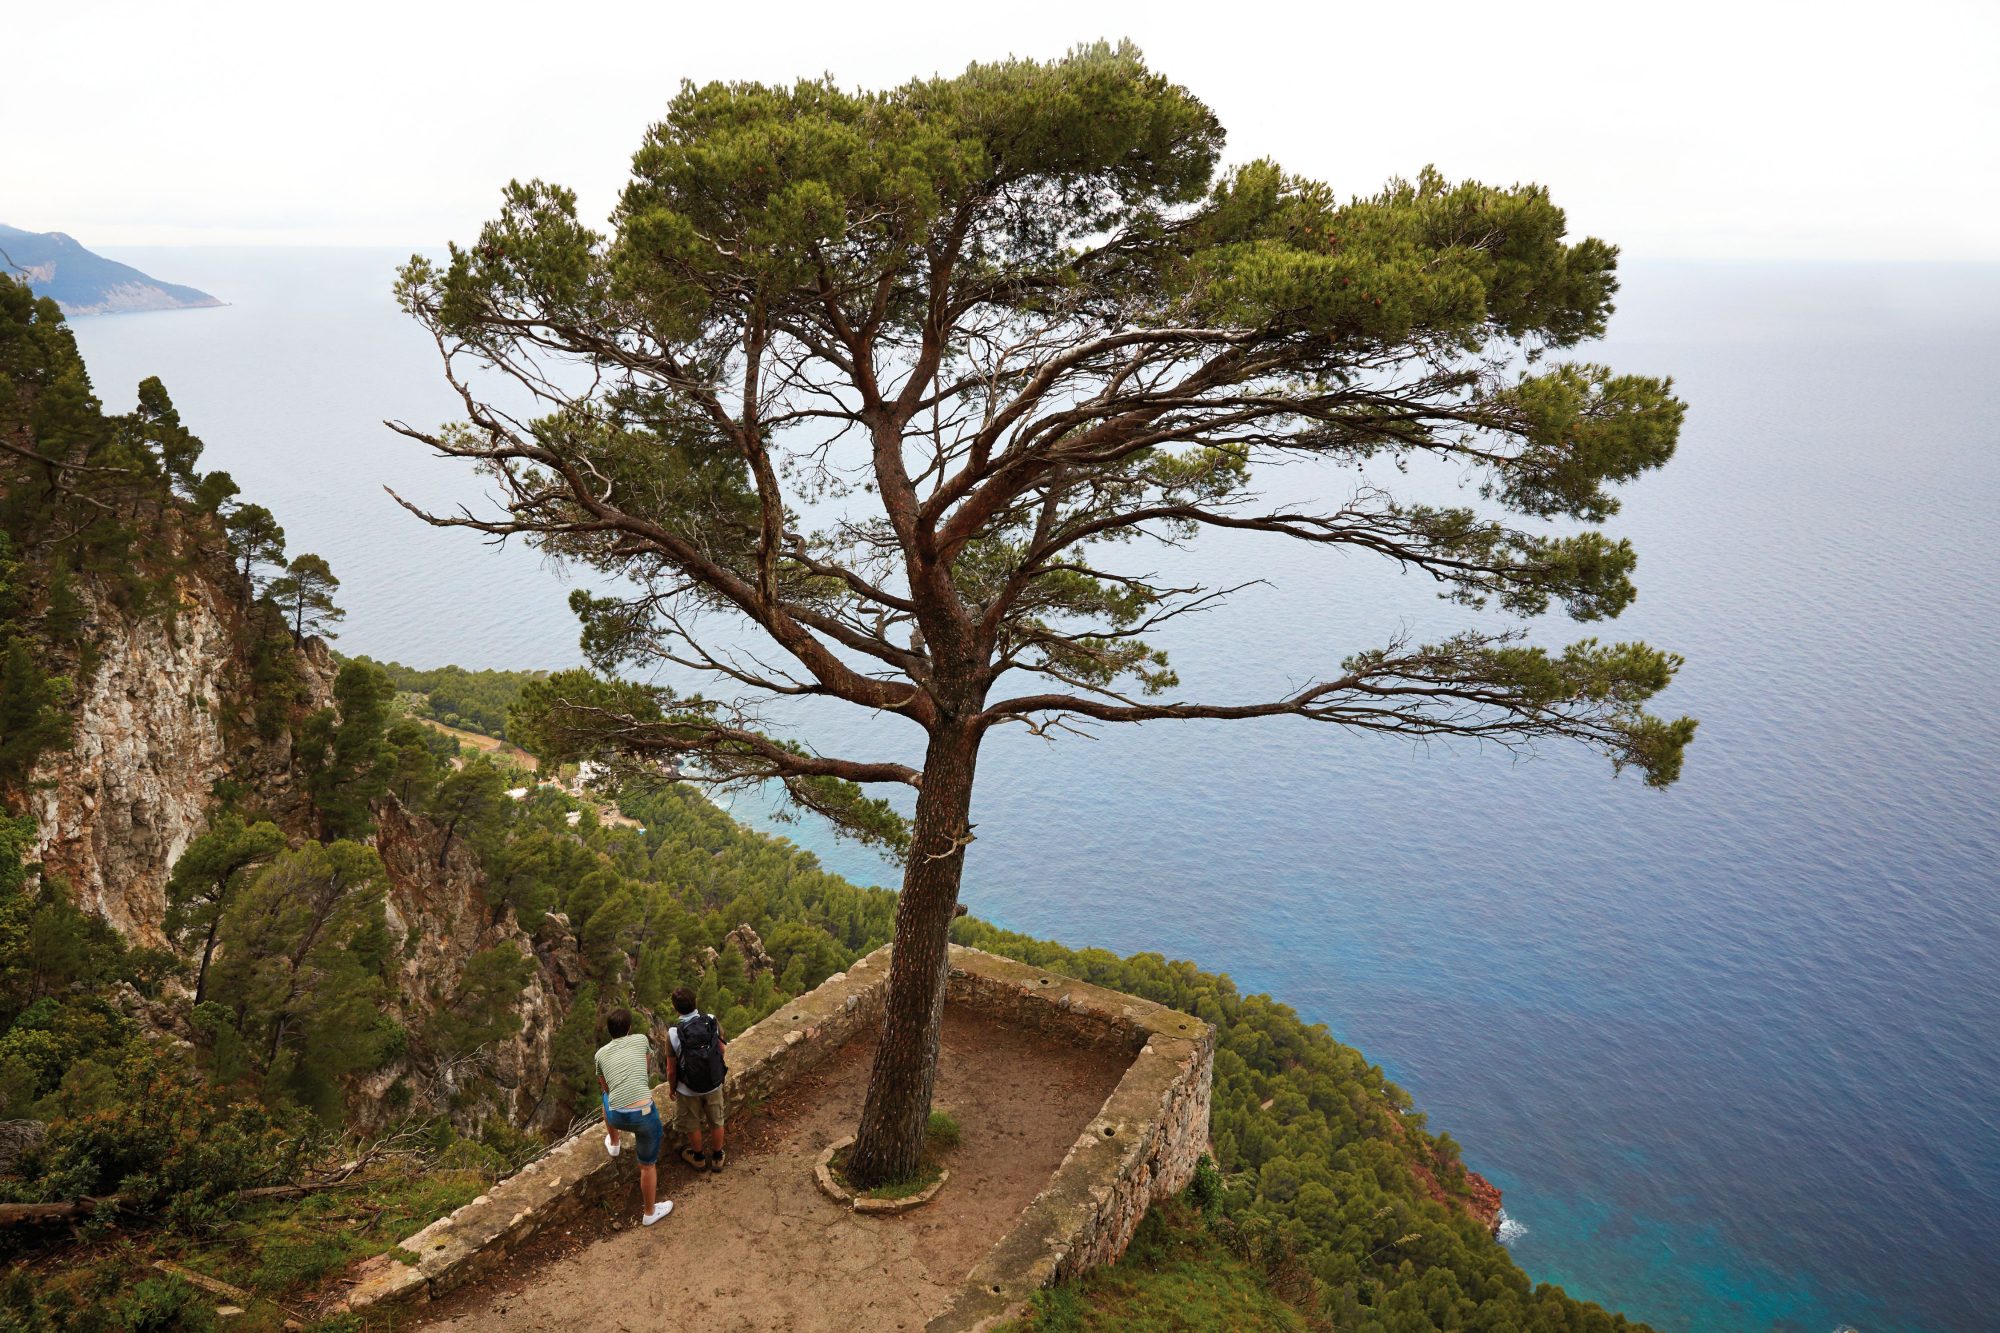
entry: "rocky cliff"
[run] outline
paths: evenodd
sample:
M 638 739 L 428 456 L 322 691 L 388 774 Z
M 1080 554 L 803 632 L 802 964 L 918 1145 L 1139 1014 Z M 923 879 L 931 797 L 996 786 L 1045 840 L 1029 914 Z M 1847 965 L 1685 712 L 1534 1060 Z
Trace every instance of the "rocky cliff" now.
M 1456 1208 L 1479 1223 L 1490 1233 L 1498 1235 L 1502 1205 L 1502 1192 L 1484 1177 L 1467 1168 L 1465 1172 L 1466 1195 L 1456 1198 L 1444 1188 L 1433 1171 L 1420 1163 L 1412 1163 L 1412 1171 L 1425 1195 L 1450 1208 Z
M 39 829 L 38 855 L 47 869 L 64 877 L 87 907 L 132 939 L 158 946 L 166 907 L 164 888 L 174 860 L 204 828 L 217 783 L 227 778 L 257 793 L 263 806 L 299 832 L 303 829 L 302 801 L 291 779 L 289 734 L 261 741 L 249 720 L 250 668 L 241 604 L 228 587 L 200 574 L 178 580 L 173 614 L 128 612 L 87 585 L 79 589 L 96 659 L 77 692 L 72 748 L 48 753 L 34 771 L 31 809 Z M 312 640 L 299 654 L 308 707 L 324 706 L 329 696 L 333 662 L 324 645 Z
M 180 854 L 207 828 L 221 783 L 233 784 L 259 814 L 276 820 L 296 844 L 310 835 L 313 823 L 287 730 L 260 739 L 252 707 L 253 635 L 231 573 L 218 569 L 179 578 L 172 607 L 131 612 L 85 582 L 78 588 L 92 662 L 70 668 L 80 682 L 71 709 L 75 724 L 71 748 L 47 753 L 33 772 L 31 798 L 43 868 L 69 882 L 78 903 L 136 942 L 161 946 L 167 878 Z M 552 1040 L 582 970 L 564 920 L 552 915 L 535 938 L 489 904 L 477 857 L 460 843 L 439 857 L 440 837 L 432 823 L 386 798 L 377 805 L 377 847 L 389 875 L 385 911 L 393 950 L 394 1017 L 412 1032 L 452 996 L 469 957 L 501 943 L 517 948 L 533 965 L 515 1007 L 520 1031 L 460 1060 L 426 1063 L 418 1051 L 363 1079 L 351 1099 L 360 1123 L 387 1121 L 398 1108 L 452 1113 L 468 1125 L 498 1112 L 517 1125 L 561 1126 L 570 1108 L 549 1091 Z M 308 640 L 295 661 L 303 692 L 298 714 L 330 705 L 336 662 L 322 641 Z M 159 1005 L 150 1025 L 183 1036 L 179 1005 Z M 478 1080 L 497 1090 L 498 1098 L 462 1096 Z
M 553 1038 L 583 969 L 563 918 L 548 916 L 534 937 L 521 928 L 510 909 L 490 906 L 477 857 L 461 843 L 454 843 L 440 860 L 441 834 L 436 825 L 387 798 L 378 805 L 376 845 L 389 876 L 386 910 L 394 954 L 397 1018 L 410 1028 L 453 997 L 469 957 L 497 945 L 516 949 L 533 964 L 513 1009 L 521 1024 L 516 1033 L 457 1061 L 433 1062 L 407 1056 L 368 1076 L 358 1090 L 357 1107 L 380 1109 L 390 1104 L 389 1090 L 401 1083 L 415 1102 L 440 1111 L 459 1109 L 476 1120 L 483 1108 L 466 1105 L 460 1096 L 476 1081 L 487 1081 L 500 1094 L 497 1109 L 512 1125 L 557 1129 L 569 1121 L 569 1108 L 550 1092 Z

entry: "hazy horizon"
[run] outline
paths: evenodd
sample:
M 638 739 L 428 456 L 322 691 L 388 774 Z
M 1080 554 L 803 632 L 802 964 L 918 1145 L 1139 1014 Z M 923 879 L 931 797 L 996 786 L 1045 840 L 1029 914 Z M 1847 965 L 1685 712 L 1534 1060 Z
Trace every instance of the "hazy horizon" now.
M 13 169 L 0 216 L 19 228 L 66 231 L 87 245 L 399 245 L 468 239 L 495 210 L 505 181 L 540 177 L 576 188 L 583 218 L 601 223 L 625 179 L 630 155 L 684 79 L 781 82 L 828 73 L 843 86 L 879 88 L 1013 54 L 1047 59 L 1088 40 L 1132 38 L 1155 67 L 1208 102 L 1229 132 L 1229 162 L 1268 156 L 1345 194 L 1367 194 L 1432 162 L 1449 177 L 1547 184 L 1577 234 L 1600 236 L 1643 258 L 2000 261 L 2000 68 L 2000 7 L 1959 0 L 1913 0 L 1886 22 L 1834 22 L 1823 11 L 1795 3 L 1603 7 L 1561 0 L 1500 12 L 1462 0 L 1428 6 L 1421 15 L 1351 6 L 1236 5 L 1225 22 L 1185 5 L 1131 9 L 1099 0 L 1025 0 L 999 26 L 980 10 L 937 11 L 900 0 L 839 13 L 791 2 L 762 6 L 751 42 L 737 14 L 585 0 L 555 23 L 516 0 L 480 12 L 360 2 L 331 23 L 320 11 L 112 0 L 20 15 L 9 28 L 17 52 L 66 53 L 67 59 L 16 60 L 0 93 L 0 116 L 36 130 L 9 143 Z M 90 86 L 78 88 L 77 60 L 87 56 Z

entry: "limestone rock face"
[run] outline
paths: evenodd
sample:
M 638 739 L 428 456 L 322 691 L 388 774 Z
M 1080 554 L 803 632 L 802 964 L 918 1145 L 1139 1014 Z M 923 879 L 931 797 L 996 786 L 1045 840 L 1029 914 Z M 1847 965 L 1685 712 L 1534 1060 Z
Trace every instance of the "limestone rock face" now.
M 743 960 L 746 974 L 752 977 L 776 971 L 775 961 L 770 957 L 756 931 L 746 922 L 729 931 L 722 939 L 722 948 L 735 950 Z M 717 948 L 711 946 L 702 948 L 698 956 L 699 970 L 704 974 L 716 965 L 722 955 Z
M 353 1101 L 365 1119 L 373 1106 L 392 1119 L 387 1092 L 401 1080 L 416 1101 L 432 1110 L 457 1112 L 454 1119 L 479 1119 L 480 1107 L 453 1107 L 453 1097 L 475 1080 L 490 1079 L 500 1092 L 501 1104 L 494 1108 L 514 1125 L 561 1129 L 569 1113 L 550 1092 L 552 1042 L 581 969 L 565 927 L 540 933 L 556 938 L 556 947 L 541 946 L 517 923 L 511 908 L 490 905 L 476 854 L 458 842 L 442 852 L 443 832 L 427 818 L 409 812 L 391 798 L 378 803 L 376 845 L 390 879 L 385 908 L 395 964 L 397 1018 L 412 1029 L 455 995 L 467 958 L 496 945 L 512 946 L 531 961 L 532 969 L 514 1007 L 522 1025 L 518 1032 L 460 1061 L 445 1063 L 410 1056 L 366 1077 Z
M 72 748 L 47 753 L 32 774 L 31 809 L 39 831 L 38 859 L 73 888 L 77 903 L 137 943 L 162 945 L 166 884 L 175 861 L 208 826 L 219 780 L 241 784 L 296 844 L 313 833 L 309 804 L 292 763 L 292 737 L 259 740 L 255 724 L 251 644 L 241 599 L 227 569 L 185 575 L 172 614 L 127 612 L 87 585 L 78 590 L 96 661 L 76 692 Z M 441 1063 L 417 1051 L 360 1081 L 349 1100 L 358 1126 L 385 1125 L 406 1105 L 453 1115 L 466 1128 L 497 1112 L 519 1126 L 562 1127 L 569 1113 L 549 1092 L 552 1037 L 585 970 L 567 921 L 552 916 L 536 940 L 488 901 L 478 857 L 460 843 L 444 851 L 442 834 L 431 822 L 386 799 L 378 805 L 377 847 L 390 877 L 384 912 L 395 954 L 393 1015 L 411 1032 L 456 995 L 467 958 L 497 944 L 511 944 L 533 963 L 516 1005 L 521 1031 L 463 1059 Z M 298 653 L 307 710 L 330 706 L 337 665 L 324 643 L 311 639 Z M 144 1004 L 134 992 L 126 1011 L 163 1036 L 186 1037 L 175 1004 Z M 459 1092 L 488 1079 L 500 1097 L 460 1098 Z
M 214 784 L 225 776 L 257 789 L 266 807 L 303 822 L 302 800 L 294 791 L 289 769 L 290 737 L 260 742 L 248 722 L 249 671 L 239 607 L 229 592 L 198 575 L 179 584 L 176 614 L 133 615 L 109 604 L 87 587 L 81 593 L 100 658 L 78 693 L 73 746 L 46 754 L 33 774 L 32 809 L 39 831 L 38 855 L 48 869 L 70 882 L 80 906 L 101 916 L 130 939 L 160 945 L 167 879 L 175 859 L 204 830 Z M 329 699 L 333 664 L 325 646 L 314 639 L 301 654 L 312 708 Z
M 752 977 L 776 971 L 775 962 L 769 955 L 756 931 L 746 922 L 728 932 L 723 941 L 724 947 L 734 947 L 744 959 L 747 973 Z

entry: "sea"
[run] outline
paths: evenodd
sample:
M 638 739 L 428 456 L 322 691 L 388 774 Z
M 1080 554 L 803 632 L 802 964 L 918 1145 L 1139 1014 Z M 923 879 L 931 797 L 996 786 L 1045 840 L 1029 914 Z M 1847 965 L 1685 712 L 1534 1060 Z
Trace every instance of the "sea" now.
M 1554 746 L 1532 754 L 1354 736 L 1305 722 L 1149 724 L 1054 740 L 998 732 L 982 760 L 964 897 L 987 920 L 1068 943 L 1185 957 L 1278 997 L 1379 1063 L 1506 1193 L 1503 1238 L 1527 1273 L 1666 1329 L 1900 1332 L 2000 1329 L 2000 266 L 1629 262 L 1611 336 L 1582 354 L 1624 370 L 1671 375 L 1691 408 L 1677 458 L 1629 487 L 1610 529 L 1638 546 L 1640 600 L 1608 626 L 1537 622 L 1537 640 L 1642 637 L 1687 659 L 1661 709 L 1701 719 L 1681 783 L 1654 791 L 1588 753 Z M 102 398 L 123 409 L 143 376 L 159 374 L 208 453 L 342 579 L 340 649 L 416 665 L 555 668 L 579 662 L 568 575 L 529 550 L 423 525 L 388 493 L 437 509 L 482 502 L 481 480 L 390 432 L 385 418 L 433 426 L 454 414 L 431 345 L 389 296 L 398 251 L 188 248 L 110 251 L 159 278 L 215 292 L 227 308 L 79 319 L 74 328 Z M 1358 557 L 1223 535 L 1153 565 L 1251 588 L 1162 634 L 1190 698 L 1246 701 L 1310 678 L 1358 649 L 1483 620 L 1437 599 L 1433 585 Z M 736 813 L 787 835 L 854 880 L 895 884 L 893 869 L 813 823 L 786 823 L 754 792 Z M 891 721 L 823 712 L 788 719 L 829 752 L 909 756 L 916 740 Z M 1271 483 L 1285 499 L 1345 499 L 1355 474 L 1298 467 Z M 1444 492 L 1460 479 L 1417 470 L 1407 484 Z

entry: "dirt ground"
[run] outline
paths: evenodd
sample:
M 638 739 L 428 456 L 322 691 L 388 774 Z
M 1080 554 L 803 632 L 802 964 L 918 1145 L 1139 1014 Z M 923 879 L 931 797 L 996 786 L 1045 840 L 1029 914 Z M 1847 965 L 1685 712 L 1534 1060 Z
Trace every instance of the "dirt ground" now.
M 946 1016 L 935 1103 L 958 1118 L 964 1137 L 948 1163 L 952 1178 L 935 1201 L 903 1217 L 860 1217 L 824 1198 L 812 1183 L 812 1164 L 822 1148 L 851 1132 L 859 1113 L 874 1041 L 858 1040 L 731 1130 L 729 1163 L 720 1174 L 696 1174 L 678 1161 L 671 1133 L 660 1164 L 661 1193 L 675 1202 L 673 1214 L 651 1229 L 639 1227 L 636 1183 L 629 1210 L 621 1217 L 541 1239 L 504 1269 L 434 1306 L 424 1326 L 431 1330 L 649 1331 L 669 1327 L 701 1333 L 920 1330 L 1048 1180 L 1085 1124 L 1094 1116 L 1126 1068 L 1126 1062 L 1103 1053 L 1054 1047 L 973 1013 L 950 1009 Z

